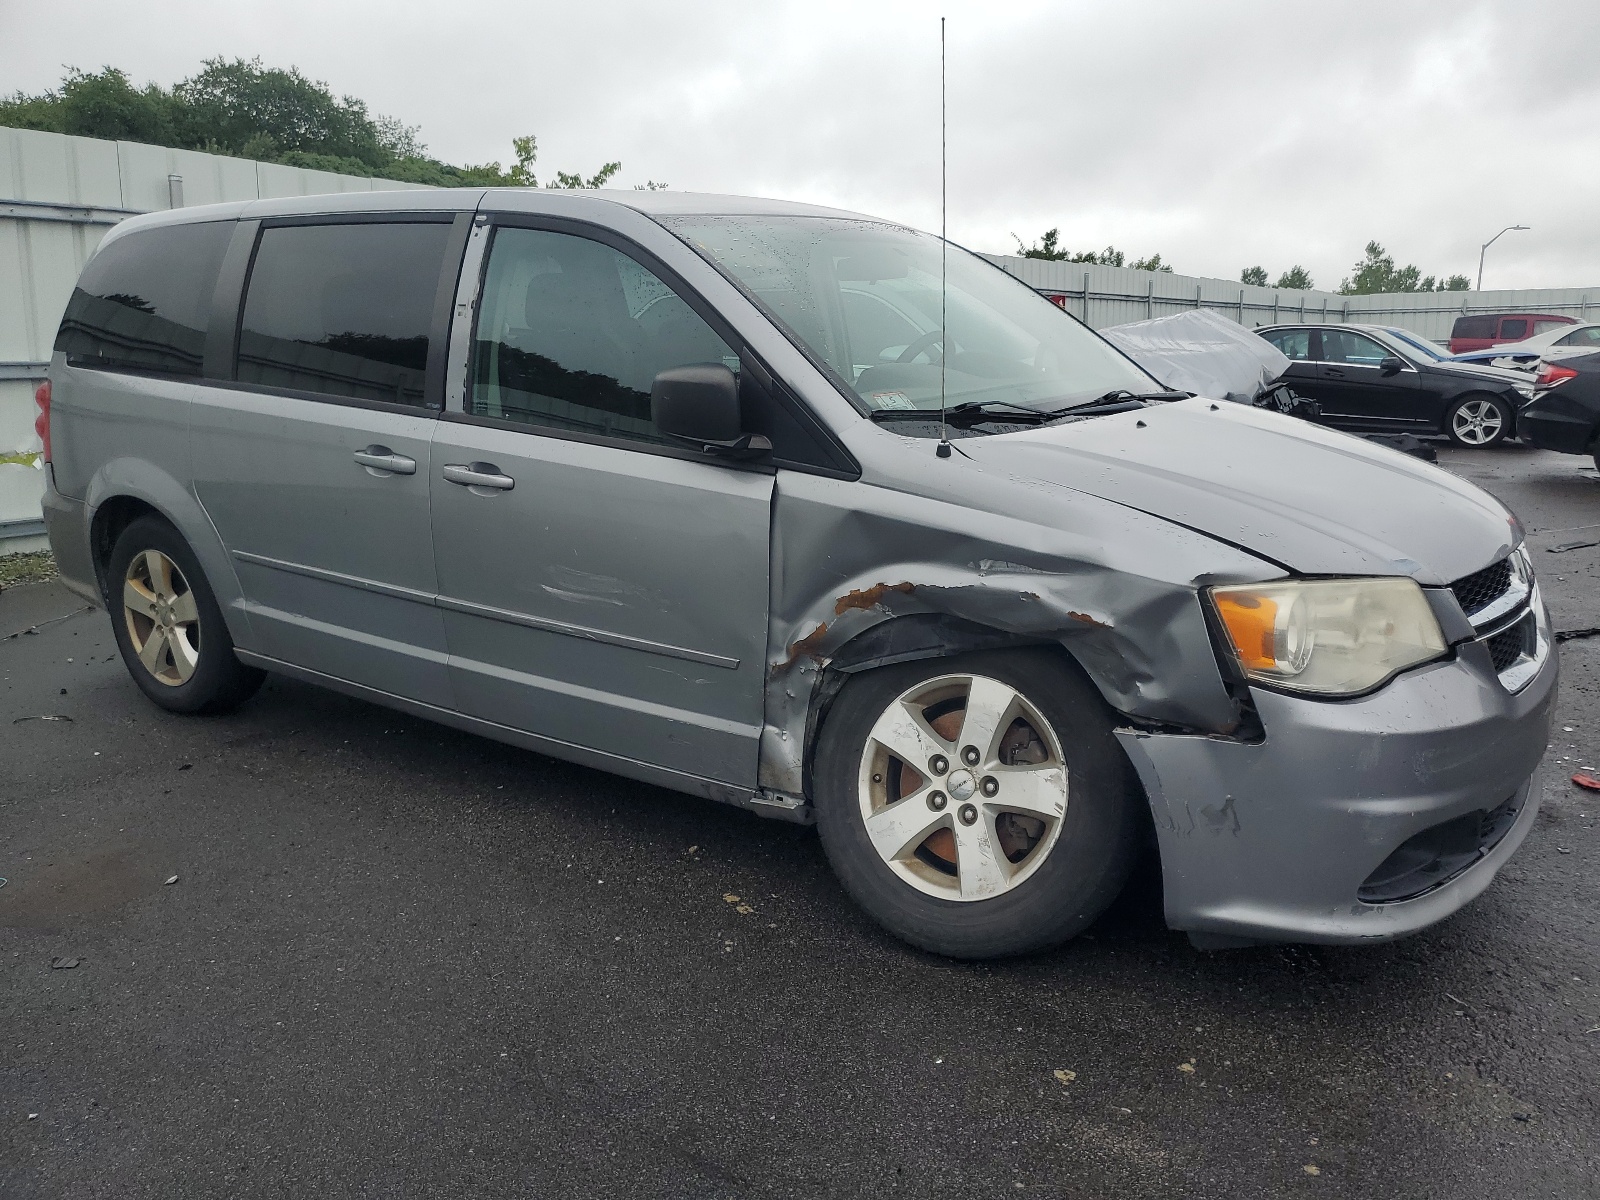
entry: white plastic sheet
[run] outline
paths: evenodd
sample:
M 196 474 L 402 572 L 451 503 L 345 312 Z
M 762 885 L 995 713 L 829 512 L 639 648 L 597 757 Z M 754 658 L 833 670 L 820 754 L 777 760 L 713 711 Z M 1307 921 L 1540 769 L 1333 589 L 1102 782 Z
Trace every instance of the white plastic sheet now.
M 1098 331 L 1169 388 L 1249 404 L 1271 382 L 1286 372 L 1291 361 L 1267 340 L 1213 310 L 1200 309 L 1108 328 Z

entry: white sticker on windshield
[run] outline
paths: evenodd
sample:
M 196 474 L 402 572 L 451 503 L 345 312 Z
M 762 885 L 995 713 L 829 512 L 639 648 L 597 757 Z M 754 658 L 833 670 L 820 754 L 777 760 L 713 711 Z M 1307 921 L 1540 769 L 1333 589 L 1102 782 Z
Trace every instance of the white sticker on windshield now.
M 868 399 L 879 409 L 910 410 L 917 408 L 905 392 L 897 390 L 871 392 Z

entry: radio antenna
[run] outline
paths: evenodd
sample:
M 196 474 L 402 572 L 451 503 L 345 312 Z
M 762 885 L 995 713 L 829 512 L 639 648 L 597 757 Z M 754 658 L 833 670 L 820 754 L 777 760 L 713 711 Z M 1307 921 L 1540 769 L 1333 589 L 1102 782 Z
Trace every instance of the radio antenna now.
M 936 451 L 937 457 L 946 458 L 951 454 L 946 421 L 946 365 L 950 341 L 947 329 L 947 130 L 946 103 L 946 18 L 940 17 L 941 74 L 940 80 L 941 118 L 941 247 L 940 348 L 940 439 Z

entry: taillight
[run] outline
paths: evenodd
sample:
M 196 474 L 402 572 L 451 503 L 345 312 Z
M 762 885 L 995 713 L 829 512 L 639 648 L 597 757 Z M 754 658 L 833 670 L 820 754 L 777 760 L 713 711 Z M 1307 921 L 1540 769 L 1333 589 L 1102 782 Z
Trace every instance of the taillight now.
M 48 463 L 52 461 L 50 428 L 51 382 L 47 380 L 40 384 L 35 393 L 35 400 L 38 411 L 35 421 L 35 430 L 43 445 L 43 460 Z
M 1576 376 L 1578 372 L 1573 369 L 1546 363 L 1540 366 L 1536 376 L 1536 386 L 1543 389 L 1554 387 Z

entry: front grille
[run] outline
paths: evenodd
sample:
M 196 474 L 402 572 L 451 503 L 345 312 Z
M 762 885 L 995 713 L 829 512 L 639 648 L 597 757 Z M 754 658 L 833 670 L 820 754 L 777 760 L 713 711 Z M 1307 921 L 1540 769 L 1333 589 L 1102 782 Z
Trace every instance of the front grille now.
M 1507 592 L 1511 585 L 1512 571 L 1510 559 L 1508 558 L 1450 584 L 1450 588 L 1468 617 L 1488 606 Z
M 1371 904 L 1393 903 L 1416 898 L 1453 880 L 1491 851 L 1509 832 L 1522 808 L 1520 795 L 1513 795 L 1491 810 L 1478 810 L 1422 831 L 1404 842 L 1368 878 L 1357 891 L 1360 901 Z
M 1496 675 L 1502 673 L 1515 663 L 1524 654 L 1526 643 L 1526 628 L 1529 618 L 1525 619 L 1485 640 Z

